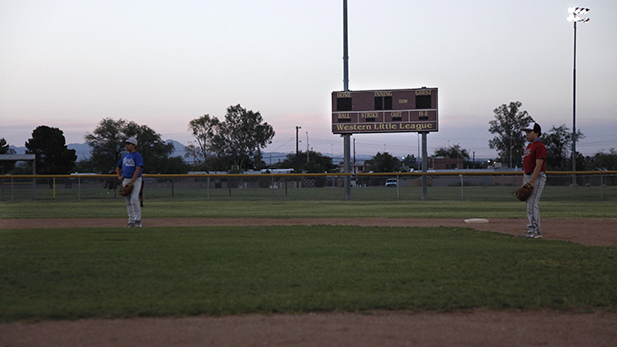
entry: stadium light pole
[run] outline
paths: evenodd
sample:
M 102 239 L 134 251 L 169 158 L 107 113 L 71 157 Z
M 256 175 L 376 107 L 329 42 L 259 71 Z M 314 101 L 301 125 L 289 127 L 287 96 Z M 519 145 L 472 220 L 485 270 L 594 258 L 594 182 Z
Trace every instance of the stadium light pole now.
M 591 10 L 587 8 L 577 7 L 570 6 L 568 10 L 569 14 L 567 20 L 573 22 L 574 34 L 574 45 L 573 68 L 573 118 L 572 141 L 572 151 L 571 155 L 572 161 L 572 171 L 576 171 L 576 43 L 577 23 L 581 22 L 582 23 L 588 22 L 590 19 L 583 16 Z M 576 185 L 576 175 L 573 175 L 573 185 Z
M 344 77 L 344 90 L 345 92 L 349 91 L 349 66 L 348 43 L 348 23 L 347 4 L 347 0 L 343 0 L 343 53 L 344 69 L 343 73 Z M 343 134 L 344 144 L 344 172 L 350 174 L 351 172 L 351 155 L 350 151 L 351 143 L 350 145 L 351 134 Z M 351 176 L 345 176 L 344 185 L 344 192 L 345 200 L 351 200 Z

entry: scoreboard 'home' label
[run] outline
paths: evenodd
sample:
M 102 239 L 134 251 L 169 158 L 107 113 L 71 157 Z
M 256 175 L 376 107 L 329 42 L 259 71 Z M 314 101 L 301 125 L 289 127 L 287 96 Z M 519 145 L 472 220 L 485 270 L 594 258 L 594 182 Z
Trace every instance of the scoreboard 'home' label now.
M 356 133 L 410 132 L 423 132 L 438 131 L 438 112 L 437 88 L 421 88 L 419 89 L 389 90 L 369 91 L 344 91 L 332 92 L 332 132 L 341 134 Z

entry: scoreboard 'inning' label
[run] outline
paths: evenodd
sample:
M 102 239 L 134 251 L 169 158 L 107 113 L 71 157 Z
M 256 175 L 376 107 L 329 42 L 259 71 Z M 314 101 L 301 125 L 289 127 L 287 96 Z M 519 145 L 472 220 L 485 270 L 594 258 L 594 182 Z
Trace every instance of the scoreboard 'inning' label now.
M 438 88 L 420 88 L 414 89 L 367 91 L 338 91 L 332 92 L 332 132 L 336 134 L 368 133 L 407 132 L 433 132 L 438 131 Z

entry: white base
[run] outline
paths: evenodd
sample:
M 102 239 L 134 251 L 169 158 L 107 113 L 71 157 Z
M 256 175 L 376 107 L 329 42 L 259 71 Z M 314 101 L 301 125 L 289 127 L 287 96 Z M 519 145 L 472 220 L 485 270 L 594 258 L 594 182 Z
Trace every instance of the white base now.
M 489 221 L 488 219 L 474 218 L 472 219 L 468 219 L 464 220 L 466 224 L 467 223 L 489 223 Z

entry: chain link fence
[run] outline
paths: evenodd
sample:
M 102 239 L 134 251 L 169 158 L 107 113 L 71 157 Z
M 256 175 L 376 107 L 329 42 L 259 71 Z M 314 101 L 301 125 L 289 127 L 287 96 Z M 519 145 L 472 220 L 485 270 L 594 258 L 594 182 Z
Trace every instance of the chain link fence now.
M 193 175 L 144 175 L 144 199 L 209 200 L 344 200 L 344 179 L 347 174 L 253 174 L 217 175 L 197 174 Z M 422 176 L 427 175 L 427 200 L 507 201 L 514 199 L 514 192 L 522 183 L 522 172 L 428 172 L 424 173 L 371 173 L 352 175 L 351 200 L 422 200 Z M 114 175 L 17 175 L 0 177 L 0 201 L 47 200 L 63 201 L 101 199 L 122 199 L 117 194 L 120 184 Z M 542 197 L 543 201 L 617 201 L 617 171 L 592 172 L 547 172 L 547 182 Z

